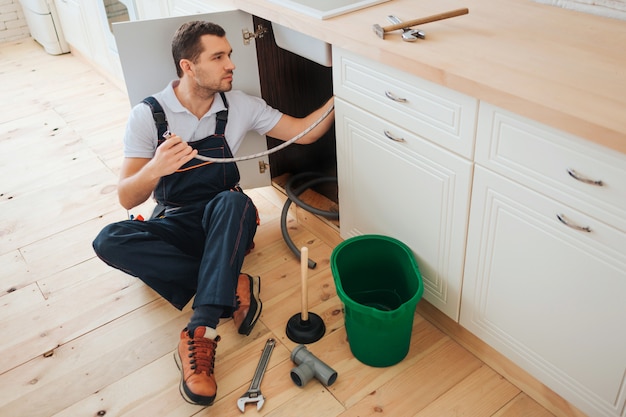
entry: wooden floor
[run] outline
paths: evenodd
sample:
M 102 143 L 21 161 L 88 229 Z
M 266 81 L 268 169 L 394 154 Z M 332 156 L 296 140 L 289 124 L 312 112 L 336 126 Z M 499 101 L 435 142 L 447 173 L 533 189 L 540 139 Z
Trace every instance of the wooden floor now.
M 545 409 L 426 320 L 416 314 L 409 355 L 395 367 L 373 368 L 363 365 L 351 355 L 345 333 L 341 303 L 337 298 L 328 259 L 338 239 L 336 234 L 310 230 L 294 217 L 290 221 L 290 234 L 298 246 L 307 246 L 319 266 L 309 274 L 309 308 L 324 318 L 328 330 L 322 340 L 308 346 L 310 350 L 338 372 L 337 382 L 327 389 L 314 379 L 302 389 L 295 386 L 288 375 L 293 365 L 288 355 L 296 345 L 284 336 L 286 321 L 300 310 L 299 262 L 291 255 L 281 237 L 279 223 L 283 196 L 271 187 L 248 191 L 259 209 L 262 222 L 256 238 L 256 248 L 246 259 L 244 271 L 262 276 L 263 315 L 250 337 L 239 336 L 229 319 L 219 324 L 222 340 L 217 349 L 216 372 L 219 388 L 216 404 L 207 408 L 187 404 L 178 393 L 179 374 L 171 354 L 191 311 L 176 311 L 139 281 L 109 267 L 95 257 L 90 242 L 105 224 L 126 218 L 127 214 L 117 203 L 116 182 L 121 160 L 121 140 L 129 108 L 125 94 L 75 56 L 49 56 L 30 39 L 0 45 L 0 342 L 0 416 L 239 416 L 235 400 L 246 391 L 266 340 L 271 337 L 279 340 L 261 387 L 267 402 L 259 413 L 250 405 L 245 415 L 304 417 L 349 416 L 473 416 L 477 417 L 552 416 Z M 146 215 L 150 209 L 143 207 L 132 212 Z M 373 333 L 371 344 L 381 343 Z

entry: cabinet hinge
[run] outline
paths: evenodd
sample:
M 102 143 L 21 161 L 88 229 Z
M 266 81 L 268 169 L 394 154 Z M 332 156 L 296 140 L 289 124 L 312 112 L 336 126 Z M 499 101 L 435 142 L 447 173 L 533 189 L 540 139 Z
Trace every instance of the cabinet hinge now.
M 269 168 L 269 164 L 268 164 L 264 161 L 261 160 L 258 162 L 259 166 L 259 171 L 261 174 L 265 173 L 265 171 Z
M 247 28 L 243 29 L 242 28 L 243 41 L 245 45 L 249 44 L 251 39 L 257 38 L 261 38 L 263 37 L 265 33 L 267 33 L 268 29 L 260 24 L 259 24 L 256 31 L 254 32 L 249 32 Z

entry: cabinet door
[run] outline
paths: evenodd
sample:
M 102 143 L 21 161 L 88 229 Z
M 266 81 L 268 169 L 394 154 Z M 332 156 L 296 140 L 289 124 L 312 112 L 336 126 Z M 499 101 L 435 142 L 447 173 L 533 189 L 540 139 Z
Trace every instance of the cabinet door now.
M 254 96 L 261 97 L 255 41 L 244 44 L 241 30 L 253 28 L 252 15 L 239 11 L 224 12 L 113 24 L 113 29 L 131 105 L 139 103 L 144 98 L 161 90 L 172 80 L 177 78 L 175 67 L 171 54 L 171 39 L 182 23 L 192 20 L 209 20 L 220 24 L 225 30 L 233 50 L 232 58 L 236 66 L 233 88 L 240 90 Z M 259 161 L 268 162 L 267 156 L 238 163 L 241 174 L 241 186 L 247 188 L 270 185 L 270 173 L 266 170 L 262 174 L 259 169 Z M 250 131 L 236 155 L 247 155 L 257 153 L 267 149 L 265 137 Z
M 461 324 L 590 416 L 624 416 L 626 400 L 626 303 L 626 234 L 539 193 L 535 192 L 477 165 L 474 177 L 461 310 Z M 560 222 L 558 214 L 589 230 L 576 230 Z
M 65 38 L 70 45 L 76 49 L 84 53 L 91 50 L 91 46 L 89 38 L 89 34 L 83 20 L 83 12 L 81 9 L 81 4 L 75 0 L 55 0 L 55 4 Z
M 456 155 L 341 100 L 336 98 L 336 123 L 341 235 L 345 238 L 362 234 L 381 234 L 391 236 L 405 243 L 414 251 L 425 285 L 424 298 L 453 319 L 458 320 L 461 281 L 462 275 L 472 167 L 470 162 Z M 401 138 L 403 142 L 394 142 L 386 134 L 397 139 Z

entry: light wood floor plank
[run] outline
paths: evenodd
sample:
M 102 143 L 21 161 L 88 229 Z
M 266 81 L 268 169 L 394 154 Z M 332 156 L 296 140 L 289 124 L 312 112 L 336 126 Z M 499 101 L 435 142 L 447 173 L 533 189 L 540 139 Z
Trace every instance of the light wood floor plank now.
M 368 395 L 376 390 L 381 386 L 397 378 L 417 361 L 429 354 L 430 350 L 435 349 L 448 338 L 445 335 L 421 318 L 417 316 L 414 322 L 410 348 L 407 357 L 394 366 L 386 368 L 377 368 L 364 366 L 348 352 L 344 362 L 336 366 L 342 370 L 343 380 L 332 387 L 332 392 L 346 407 L 351 408 Z M 372 336 L 372 343 L 377 343 L 376 336 Z
M 553 415 L 550 413 L 527 395 L 522 392 L 516 396 L 513 400 L 508 403 L 492 417 L 516 417 L 520 416 L 527 417 L 549 417 Z
M 298 393 L 298 395 L 275 411 L 266 415 L 273 417 L 290 417 L 295 415 L 305 417 L 331 417 L 341 413 L 344 409 L 330 394 L 328 390 L 319 387 L 307 386 L 304 390 Z
M 414 417 L 455 417 L 460 415 L 471 417 L 491 416 L 521 392 L 514 386 L 484 364 L 470 375 L 438 398 L 426 407 L 414 415 Z
M 90 280 L 65 290 L 63 294 L 50 300 L 42 300 L 31 304 L 21 314 L 1 319 L 0 326 L 3 334 L 12 336 L 5 339 L 0 347 L 0 373 L 4 372 L 58 347 L 98 327 L 106 324 L 156 299 L 156 294 L 139 283 L 129 286 L 127 278 L 116 273 L 111 277 L 105 274 L 100 280 Z
M 36 283 L 31 283 L 31 284 L 8 293 L 0 299 L 2 311 L 2 314 L 0 322 L 0 329 L 3 329 L 7 324 L 28 312 L 33 310 L 32 306 L 43 302 L 44 300 L 42 293 Z M 3 342 L 0 346 L 0 353 L 5 345 L 4 339 Z
M 0 281 L 1 285 L 0 290 L 0 306 L 3 301 L 2 297 L 15 291 L 33 282 L 28 275 L 28 266 L 25 260 L 19 250 L 13 250 L 15 251 L 10 251 L 0 256 L 0 265 L 3 265 L 0 269 Z
M 91 243 L 102 228 L 107 224 L 125 219 L 125 212 L 116 208 L 114 211 L 105 215 L 96 217 L 75 225 L 45 238 L 36 241 L 21 248 L 20 252 L 28 266 L 28 275 L 31 282 L 38 281 L 42 287 L 47 287 L 47 292 L 52 292 L 56 288 L 66 286 L 65 281 L 81 280 L 81 274 L 58 273 L 74 266 L 78 266 L 83 263 L 92 260 L 104 269 L 111 271 L 109 267 L 96 259 Z M 56 274 L 59 274 L 53 279 L 45 279 Z
M 142 409 L 144 405 L 149 403 L 152 398 L 174 393 L 179 375 L 172 363 L 172 355 L 169 353 L 141 368 L 135 372 L 96 392 L 58 413 L 54 414 L 55 417 L 94 416 L 104 413 L 107 415 L 120 416 L 126 415 L 127 411 L 138 407 Z M 194 407 L 189 405 L 186 412 L 190 413 Z M 174 394 L 169 397 L 175 398 Z
M 343 417 L 358 417 L 387 415 L 392 416 L 405 416 L 412 415 L 422 409 L 442 395 L 480 367 L 481 362 L 451 340 L 446 338 L 436 344 L 434 349 L 429 349 L 425 355 L 395 378 L 373 391 L 340 416 Z
M 60 232 L 77 224 L 85 222 L 97 216 L 99 211 L 106 212 L 117 210 L 116 203 L 111 197 L 115 194 L 115 188 L 111 187 L 111 183 L 115 181 L 111 173 L 102 169 L 97 169 L 90 171 L 85 171 L 61 184 L 53 184 L 48 188 L 26 193 L 12 199 L 0 202 L 0 211 L 2 211 L 2 230 L 5 231 L 0 242 L 0 254 L 25 246 Z
M 187 314 L 178 312 L 163 300 L 158 299 L 134 311 L 58 347 L 48 356 L 39 355 L 21 366 L 0 375 L 0 415 L 43 417 L 52 415 L 87 397 L 165 355 L 170 355 L 181 328 L 187 323 Z

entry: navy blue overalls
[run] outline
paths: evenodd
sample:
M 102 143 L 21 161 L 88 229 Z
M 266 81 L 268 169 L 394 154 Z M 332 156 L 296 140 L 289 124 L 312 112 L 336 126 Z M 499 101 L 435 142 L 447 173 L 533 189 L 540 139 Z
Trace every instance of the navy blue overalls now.
M 244 194 L 238 186 L 240 176 L 236 163 L 210 163 L 194 159 L 174 173 L 161 178 L 154 192 L 156 201 L 167 208 L 164 215 L 147 221 L 127 220 L 106 226 L 95 239 L 93 245 L 98 256 L 109 265 L 139 278 L 177 308 L 182 309 L 195 294 L 193 306 L 204 305 L 224 306 L 224 317 L 229 317 L 236 306 L 235 293 L 238 278 L 245 254 L 252 245 L 258 221 L 256 208 L 250 198 Z M 204 156 L 221 158 L 233 156 L 224 136 L 228 113 L 227 109 L 216 114 L 217 122 L 215 134 L 189 144 Z M 158 101 L 149 96 L 147 103 L 151 107 L 158 127 L 159 145 L 164 141 L 162 134 L 168 125 Z M 228 110 L 226 98 L 222 93 L 222 98 Z

